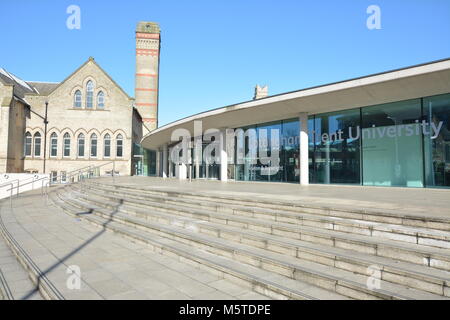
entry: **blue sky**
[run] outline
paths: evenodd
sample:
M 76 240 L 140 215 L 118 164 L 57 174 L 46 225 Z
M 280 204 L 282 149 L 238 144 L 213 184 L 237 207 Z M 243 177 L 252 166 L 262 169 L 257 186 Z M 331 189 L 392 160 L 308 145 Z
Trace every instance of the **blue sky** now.
M 137 21 L 143 20 L 159 22 L 162 30 L 160 82 L 160 125 L 206 110 L 252 99 L 254 84 L 269 84 L 269 94 L 275 94 L 450 57 L 450 0 L 307 0 L 212 0 L 174 1 L 138 0 L 116 1 L 86 0 L 0 0 L 0 25 L 1 35 L 0 66 L 26 80 L 61 81 L 91 56 L 132 96 L 134 95 L 135 45 L 134 32 Z M 71 3 L 81 7 L 81 30 L 66 29 L 67 8 Z M 381 8 L 381 30 L 370 30 L 366 27 L 367 7 L 374 4 Z

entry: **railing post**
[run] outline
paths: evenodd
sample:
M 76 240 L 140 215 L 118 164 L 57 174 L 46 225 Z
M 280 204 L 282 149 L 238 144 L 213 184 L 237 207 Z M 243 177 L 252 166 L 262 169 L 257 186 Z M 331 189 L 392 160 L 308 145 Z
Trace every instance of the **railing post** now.
M 113 179 L 113 184 L 115 184 L 115 161 L 113 161 L 113 169 L 112 173 Z
M 10 185 L 10 207 L 12 210 L 12 204 L 13 188 L 14 186 L 12 182 Z

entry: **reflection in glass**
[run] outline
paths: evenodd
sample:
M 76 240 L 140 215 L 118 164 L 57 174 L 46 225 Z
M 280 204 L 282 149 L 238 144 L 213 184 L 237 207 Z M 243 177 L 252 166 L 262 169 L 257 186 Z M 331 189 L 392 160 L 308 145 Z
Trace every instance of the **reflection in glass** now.
M 360 109 L 352 109 L 338 112 L 316 115 L 313 121 L 310 120 L 310 126 L 313 127 L 310 137 L 310 149 L 313 149 L 312 155 L 313 178 L 313 182 L 326 184 L 333 183 L 360 184 L 360 139 L 359 135 L 360 117 Z
M 423 187 L 423 184 L 422 135 L 420 123 L 421 117 L 421 106 L 420 99 L 410 100 L 362 108 L 362 117 L 363 121 L 362 125 L 363 165 L 363 185 Z
M 424 135 L 425 163 L 426 186 L 431 186 L 450 187 L 450 94 L 446 94 L 423 99 L 423 109 L 424 117 L 431 126 L 428 126 L 428 130 L 431 130 L 429 135 Z

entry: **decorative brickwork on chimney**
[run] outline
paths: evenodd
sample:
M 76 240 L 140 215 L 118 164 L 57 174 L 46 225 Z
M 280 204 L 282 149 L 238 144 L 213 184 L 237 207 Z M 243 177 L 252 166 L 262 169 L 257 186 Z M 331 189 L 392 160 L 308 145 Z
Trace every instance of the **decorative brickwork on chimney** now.
M 158 104 L 159 70 L 160 48 L 160 29 L 158 24 L 153 22 L 139 22 L 136 29 L 136 64 L 135 87 L 135 105 L 142 117 L 144 134 L 148 133 L 146 129 L 153 130 L 158 127 Z

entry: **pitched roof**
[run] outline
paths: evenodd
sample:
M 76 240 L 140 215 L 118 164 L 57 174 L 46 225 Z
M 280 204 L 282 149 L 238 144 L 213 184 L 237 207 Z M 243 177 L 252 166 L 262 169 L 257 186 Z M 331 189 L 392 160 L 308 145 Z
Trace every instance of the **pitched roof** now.
M 9 85 L 13 85 L 14 87 L 14 95 L 19 98 L 22 99 L 24 98 L 25 94 L 33 93 L 37 93 L 36 92 L 34 87 L 18 77 L 4 69 L 5 68 L 0 68 L 0 81 L 4 84 Z
M 51 82 L 38 82 L 32 81 L 34 82 L 28 82 L 28 84 L 32 85 L 39 95 L 48 95 L 54 91 L 59 85 L 59 83 Z
M 49 95 L 53 92 L 60 86 L 69 79 L 87 64 L 91 61 L 119 88 L 119 90 L 123 92 L 128 99 L 133 99 L 124 91 L 122 87 L 117 84 L 109 75 L 109 74 L 98 65 L 92 57 L 90 58 L 61 82 L 49 82 L 29 81 L 25 81 L 16 76 L 2 68 L 0 68 L 0 82 L 7 85 L 14 85 L 14 94 L 19 98 L 24 99 L 25 94 L 35 94 L 45 96 Z
M 107 78 L 111 80 L 128 99 L 132 99 L 125 91 L 107 72 L 98 64 L 96 62 L 93 57 L 88 57 L 90 58 L 61 82 L 58 84 L 56 86 L 53 90 L 54 91 L 60 86 L 64 83 L 80 70 L 86 65 L 90 62 L 93 62 L 95 66 L 99 68 L 106 76 Z

